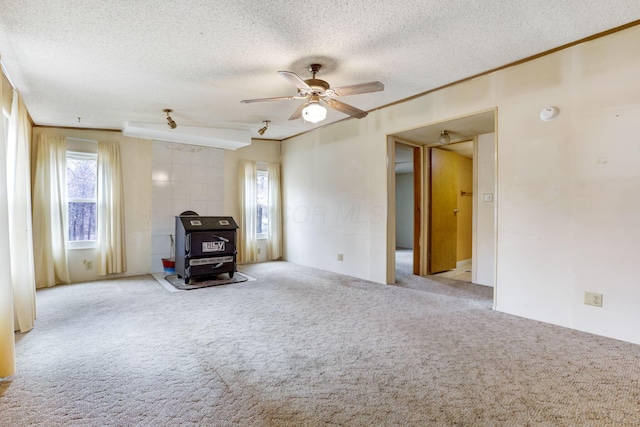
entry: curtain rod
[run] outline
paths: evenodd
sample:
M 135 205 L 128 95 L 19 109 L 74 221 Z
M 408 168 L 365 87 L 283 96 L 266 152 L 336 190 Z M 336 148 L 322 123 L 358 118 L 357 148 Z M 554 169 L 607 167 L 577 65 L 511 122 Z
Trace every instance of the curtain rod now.
M 2 57 L 0 54 L 0 69 L 2 73 L 9 83 L 13 90 L 16 90 L 17 88 L 15 84 L 13 82 L 11 78 L 7 72 L 5 67 L 2 61 Z

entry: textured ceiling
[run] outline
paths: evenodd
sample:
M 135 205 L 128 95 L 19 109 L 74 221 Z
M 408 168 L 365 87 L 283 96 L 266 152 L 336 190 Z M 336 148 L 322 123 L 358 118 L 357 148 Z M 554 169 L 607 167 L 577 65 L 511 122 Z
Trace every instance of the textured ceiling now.
M 277 74 L 278 70 L 293 71 L 305 79 L 311 77 L 305 68 L 312 62 L 324 65 L 317 77 L 328 81 L 334 87 L 380 80 L 386 88 L 380 92 L 343 97 L 339 100 L 368 111 L 640 19 L 640 3 L 636 0 L 516 0 L 512 1 L 436 0 L 319 0 L 306 4 L 281 0 L 190 1 L 126 0 L 103 1 L 3 0 L 0 4 L 0 54 L 6 71 L 20 90 L 36 125 L 121 129 L 127 121 L 165 123 L 164 108 L 171 108 L 178 126 L 249 129 L 255 138 L 263 120 L 272 120 L 263 138 L 282 139 L 348 116 L 331 110 L 326 121 L 317 125 L 287 120 L 302 100 L 241 104 L 241 99 L 295 95 L 295 87 Z

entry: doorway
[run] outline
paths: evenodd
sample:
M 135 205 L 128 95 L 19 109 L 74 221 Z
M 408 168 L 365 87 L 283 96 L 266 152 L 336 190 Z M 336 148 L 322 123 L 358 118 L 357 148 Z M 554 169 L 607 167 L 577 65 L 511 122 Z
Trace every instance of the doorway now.
M 395 141 L 395 160 L 394 164 L 395 184 L 395 229 L 396 269 L 406 274 L 420 274 L 421 245 L 420 240 L 422 232 L 422 184 L 423 180 L 422 171 L 422 147 L 413 144 Z
M 471 164 L 472 185 L 457 189 L 459 197 L 464 197 L 464 202 L 472 205 L 466 209 L 472 217 L 471 226 L 471 257 L 461 261 L 471 261 L 471 275 L 473 283 L 494 286 L 495 282 L 495 258 L 496 220 L 495 193 L 496 171 L 495 163 L 497 146 L 495 134 L 497 112 L 495 108 L 485 111 L 397 133 L 389 136 L 389 158 L 395 162 L 396 141 L 421 146 L 423 151 L 422 160 L 424 167 L 422 182 L 423 188 L 420 197 L 424 198 L 424 208 L 420 212 L 422 227 L 417 241 L 422 242 L 420 259 L 416 259 L 414 266 L 419 275 L 427 275 L 430 270 L 436 271 L 431 266 L 431 250 L 440 244 L 431 234 L 434 230 L 430 217 L 432 208 L 430 172 L 431 155 L 429 153 L 432 147 L 443 148 L 438 142 L 438 137 L 443 130 L 448 130 L 451 137 L 451 144 L 447 144 L 450 150 L 457 144 L 467 143 L 471 150 L 470 160 Z M 390 162 L 388 188 L 388 216 L 387 283 L 394 284 L 396 279 L 396 221 L 395 178 L 394 163 Z M 454 269 L 458 267 L 456 257 Z

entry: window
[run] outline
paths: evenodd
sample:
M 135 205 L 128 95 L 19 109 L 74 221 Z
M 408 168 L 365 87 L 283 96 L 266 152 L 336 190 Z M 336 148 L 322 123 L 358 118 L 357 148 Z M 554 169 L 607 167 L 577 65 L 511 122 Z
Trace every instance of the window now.
M 257 213 L 256 230 L 257 238 L 262 239 L 266 239 L 267 237 L 269 222 L 269 191 L 268 172 L 265 170 L 267 165 L 258 164 L 257 167 L 258 167 L 256 181 L 256 197 Z
M 69 241 L 72 247 L 76 248 L 89 246 L 93 246 L 96 240 L 96 207 L 97 203 L 96 192 L 97 170 L 97 154 L 73 152 L 69 151 L 67 155 L 67 188 Z

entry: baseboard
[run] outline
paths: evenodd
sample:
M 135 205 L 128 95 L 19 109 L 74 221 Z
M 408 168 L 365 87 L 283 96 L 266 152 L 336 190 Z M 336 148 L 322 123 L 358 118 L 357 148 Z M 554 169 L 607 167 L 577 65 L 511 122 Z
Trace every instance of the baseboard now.
M 472 259 L 465 259 L 467 260 L 458 261 L 456 264 L 456 268 L 459 269 L 472 264 Z

